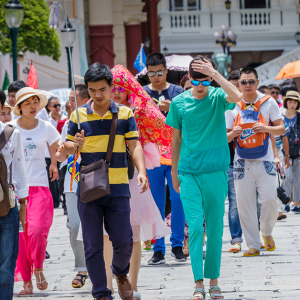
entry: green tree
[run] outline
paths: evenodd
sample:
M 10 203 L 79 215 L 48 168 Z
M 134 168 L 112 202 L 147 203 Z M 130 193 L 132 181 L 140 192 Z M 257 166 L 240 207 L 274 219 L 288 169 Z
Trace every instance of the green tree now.
M 28 51 L 32 53 L 36 51 L 39 55 L 52 57 L 53 60 L 58 61 L 61 55 L 60 48 L 60 42 L 59 37 L 55 29 L 50 29 L 48 24 L 50 11 L 45 0 L 20 0 L 20 2 L 24 8 L 24 17 L 19 30 L 18 39 L 18 52 L 22 51 L 24 53 Z M 5 54 L 8 53 L 12 53 L 12 49 L 10 31 L 6 23 L 4 13 L 4 7 L 10 0 L 0 0 L 0 51 Z

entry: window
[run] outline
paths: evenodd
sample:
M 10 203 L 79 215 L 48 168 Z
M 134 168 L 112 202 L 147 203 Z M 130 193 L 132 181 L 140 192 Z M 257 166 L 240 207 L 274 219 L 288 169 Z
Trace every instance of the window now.
M 170 0 L 170 10 L 173 11 L 187 11 L 200 10 L 201 7 L 200 6 L 201 0 Z
M 271 1 L 269 0 L 240 0 L 240 8 L 243 9 L 257 9 L 270 8 L 271 6 Z

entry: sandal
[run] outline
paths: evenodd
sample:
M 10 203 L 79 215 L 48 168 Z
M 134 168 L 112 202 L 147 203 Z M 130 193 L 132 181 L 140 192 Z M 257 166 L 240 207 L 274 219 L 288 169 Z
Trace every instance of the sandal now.
M 221 294 L 222 292 L 220 288 L 221 287 L 216 286 L 212 286 L 211 288 L 210 286 L 209 292 L 211 299 L 214 300 L 224 299 L 224 296 L 220 294 L 214 293 L 212 292 L 215 291 L 219 291 Z
M 28 295 L 33 294 L 33 287 L 31 282 L 27 282 L 29 283 L 24 283 L 23 288 L 24 288 L 21 292 L 20 290 L 19 297 L 23 297 Z
M 80 288 L 84 286 L 87 278 L 88 278 L 88 275 L 85 275 L 77 273 L 76 275 L 72 282 L 72 287 L 75 288 Z M 74 282 L 74 280 L 78 281 L 82 284 L 79 286 Z M 80 277 L 80 279 L 76 278 L 76 277 Z
M 141 294 L 135 291 L 133 291 L 133 295 L 132 300 L 141 300 Z M 134 299 L 135 298 L 137 299 Z
M 43 271 L 36 271 L 35 269 L 34 273 L 36 277 L 36 284 L 38 289 L 41 290 L 46 290 L 48 287 L 48 283 L 45 278 L 42 282 L 42 278 L 41 275 L 43 275 Z M 45 287 L 44 285 L 43 287 L 43 283 L 46 283 Z M 38 286 L 40 285 L 41 287 Z
M 264 244 L 266 251 L 274 251 L 276 249 L 276 245 L 272 236 L 271 242 L 268 242 L 265 238 L 263 234 L 262 236 L 264 240 Z M 270 247 L 273 242 L 274 244 L 274 245 L 271 249 Z
M 245 257 L 249 257 L 258 256 L 260 255 L 260 251 L 256 249 L 252 248 L 243 253 L 244 258 Z M 253 253 L 248 253 L 251 252 Z
M 152 243 L 151 245 L 151 240 L 150 242 L 146 244 L 144 241 L 142 244 L 142 249 L 145 250 L 152 250 L 153 248 Z
M 261 243 L 261 247 L 259 248 L 264 249 L 265 249 L 265 245 Z
M 193 297 L 192 296 L 191 300 L 205 300 L 205 296 L 206 296 L 205 290 L 201 288 L 197 288 L 194 292 Z M 201 292 L 200 293 L 202 294 L 200 294 L 194 295 L 197 293 Z
M 237 244 L 238 245 L 234 245 L 227 251 L 230 252 L 235 253 L 239 253 L 241 250 L 241 245 Z

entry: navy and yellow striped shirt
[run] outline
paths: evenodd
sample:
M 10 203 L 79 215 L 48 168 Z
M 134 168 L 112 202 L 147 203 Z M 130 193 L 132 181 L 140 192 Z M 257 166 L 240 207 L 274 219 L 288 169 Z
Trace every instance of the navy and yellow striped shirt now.
M 128 140 L 138 139 L 138 134 L 136 122 L 132 110 L 126 106 L 120 105 L 119 107 L 117 128 L 114 145 L 112 157 L 109 169 L 109 181 L 111 189 L 111 193 L 108 197 L 130 197 L 127 161 L 126 154 L 126 146 L 125 141 Z M 112 113 L 117 112 L 117 106 L 111 99 L 111 106 L 102 119 L 98 114 L 94 113 L 91 107 L 92 100 L 78 108 L 81 130 L 84 130 L 85 142 L 81 150 L 81 165 L 86 166 L 101 159 L 104 159 L 107 151 L 111 124 L 112 122 Z M 74 135 L 78 132 L 77 123 L 77 117 L 76 112 L 73 112 L 70 118 L 67 135 L 67 140 L 74 141 Z M 79 194 L 79 190 L 77 190 L 77 194 Z

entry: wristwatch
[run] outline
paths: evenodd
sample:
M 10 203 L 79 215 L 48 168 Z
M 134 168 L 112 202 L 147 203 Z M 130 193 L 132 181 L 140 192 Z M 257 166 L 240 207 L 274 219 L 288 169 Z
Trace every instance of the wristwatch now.
M 26 207 L 27 203 L 27 199 L 22 199 L 24 200 L 19 200 L 20 205 L 21 204 L 25 204 Z
M 285 157 L 290 157 L 290 155 L 288 154 L 286 154 Z

